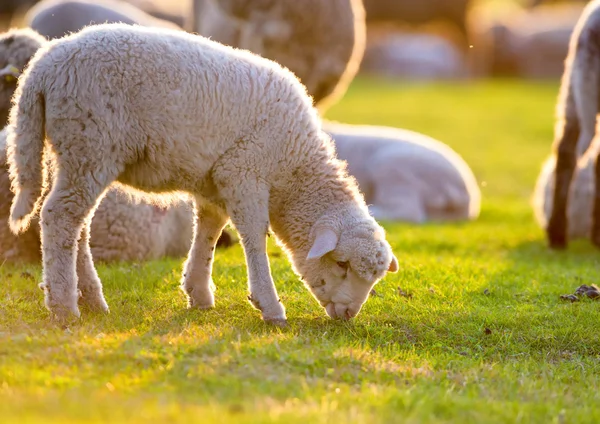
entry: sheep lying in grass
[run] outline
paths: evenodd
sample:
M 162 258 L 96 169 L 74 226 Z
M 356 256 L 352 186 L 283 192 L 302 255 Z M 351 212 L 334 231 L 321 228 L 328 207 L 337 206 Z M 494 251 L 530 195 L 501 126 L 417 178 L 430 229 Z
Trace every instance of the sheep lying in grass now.
M 58 38 L 73 32 L 77 32 L 84 27 L 92 24 L 113 23 L 137 24 L 147 26 L 181 29 L 171 22 L 158 19 L 123 1 L 103 0 L 99 2 L 95 0 L 46 0 L 39 3 L 28 11 L 24 20 L 26 25 L 49 39 Z
M 193 0 L 193 14 L 188 29 L 228 45 L 249 50 L 286 66 L 301 80 L 322 112 L 341 97 L 356 74 L 363 55 L 366 35 L 364 11 L 361 0 L 281 0 L 277 1 L 251 0 Z
M 573 33 L 565 66 L 557 108 L 557 121 L 555 133 L 555 148 L 557 152 L 557 160 L 554 179 L 555 183 L 551 214 L 546 230 L 550 248 L 565 248 L 567 244 L 568 225 L 567 214 L 567 200 L 573 174 L 578 156 L 582 156 L 591 144 L 596 132 L 596 122 L 599 109 L 598 105 L 600 93 L 600 40 L 597 35 L 600 31 L 600 0 L 594 0 L 587 5 Z M 591 235 L 591 240 L 595 245 L 600 246 L 600 184 L 596 183 L 595 188 Z M 595 178 L 597 182 L 600 177 L 600 165 L 596 161 Z
M 347 161 L 349 173 L 356 179 L 372 214 L 377 220 L 398 220 L 419 223 L 432 220 L 437 221 L 450 221 L 475 219 L 479 215 L 481 198 L 480 191 L 473 173 L 461 157 L 449 147 L 436 140 L 411 131 L 384 127 L 347 125 L 328 122 L 323 126 L 334 140 L 338 158 Z
M 11 208 L 11 227 L 16 233 L 25 230 L 39 205 L 47 173 L 43 168 L 44 131 L 56 161 L 56 176 L 41 211 L 42 243 L 46 305 L 59 319 L 78 314 L 78 287 L 90 308 L 108 310 L 89 250 L 89 219 L 104 191 L 114 180 L 147 193 L 190 192 L 195 198 L 198 221 L 182 284 L 192 307 L 207 308 L 214 306 L 211 278 L 214 245 L 229 217 L 240 234 L 248 267 L 250 300 L 267 322 L 282 324 L 287 320 L 270 273 L 265 240 L 270 227 L 317 300 L 331 317 L 350 318 L 358 314 L 373 285 L 388 272 L 399 269 L 382 229 L 370 215 L 353 179 L 346 175 L 343 164 L 336 159 L 330 138 L 324 133 L 306 90 L 290 72 L 267 59 L 180 31 L 113 24 L 88 27 L 78 33 L 49 43 L 36 54 L 19 82 L 9 124 L 8 149 L 12 187 L 16 195 Z
M 598 150 L 596 146 L 593 155 L 585 155 L 577 163 L 570 187 L 566 214 L 568 219 L 567 235 L 570 240 L 581 238 L 589 238 L 591 234 L 595 191 L 595 160 Z M 532 203 L 537 221 L 542 228 L 546 228 L 552 212 L 553 198 L 555 187 L 555 180 L 556 156 L 553 155 L 544 162 L 536 183 Z

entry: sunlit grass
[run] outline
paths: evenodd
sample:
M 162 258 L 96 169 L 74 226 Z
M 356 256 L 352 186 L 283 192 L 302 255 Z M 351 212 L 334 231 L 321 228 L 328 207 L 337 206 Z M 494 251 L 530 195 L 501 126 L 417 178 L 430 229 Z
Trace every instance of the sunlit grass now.
M 325 423 L 332 422 L 504 422 L 576 423 L 600 421 L 600 338 L 596 330 L 600 317 L 599 302 L 563 303 L 558 295 L 571 292 L 581 283 L 597 283 L 600 253 L 583 240 L 562 253 L 547 251 L 542 232 L 533 221 L 529 199 L 540 164 L 550 150 L 557 85 L 506 81 L 424 85 L 360 79 L 327 117 L 345 122 L 390 125 L 421 131 L 447 142 L 469 162 L 482 185 L 484 199 L 481 218 L 475 223 L 420 226 L 386 224 L 389 239 L 400 260 L 401 270 L 382 281 L 357 318 L 349 323 L 330 321 L 294 275 L 284 255 L 275 245 L 270 247 L 272 267 L 280 295 L 287 308 L 290 327 L 282 330 L 265 326 L 246 300 L 244 259 L 240 247 L 218 252 L 215 273 L 217 307 L 209 312 L 188 311 L 178 286 L 181 260 L 99 267 L 112 313 L 107 316 L 85 314 L 80 323 L 64 331 L 50 323 L 37 283 L 42 276 L 39 266 L 0 269 L 0 422 L 248 422 Z M 411 296 L 401 297 L 398 286 Z

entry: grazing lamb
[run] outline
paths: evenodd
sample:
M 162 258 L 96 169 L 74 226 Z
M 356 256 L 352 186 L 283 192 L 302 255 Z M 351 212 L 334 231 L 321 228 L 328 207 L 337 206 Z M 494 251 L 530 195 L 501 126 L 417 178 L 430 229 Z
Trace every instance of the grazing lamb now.
M 554 179 L 555 183 L 552 211 L 546 230 L 550 247 L 559 249 L 567 246 L 568 223 L 567 216 L 567 204 L 569 189 L 578 157 L 582 156 L 588 149 L 595 135 L 600 91 L 600 34 L 600 0 L 594 0 L 587 5 L 573 33 L 565 66 L 557 108 L 557 120 L 555 132 L 555 149 L 558 154 Z M 591 240 L 595 245 L 600 247 L 600 184 L 596 184 L 592 223 Z M 595 180 L 600 180 L 600 163 L 596 159 Z
M 364 52 L 366 33 L 364 11 L 361 0 L 218 0 L 193 0 L 193 14 L 188 29 L 227 45 L 245 49 L 282 64 L 296 74 L 305 86 L 321 112 L 341 97 L 356 74 Z
M 568 222 L 567 235 L 569 240 L 584 238 L 589 238 L 591 234 L 595 191 L 595 160 L 598 150 L 597 146 L 593 149 L 594 155 L 586 155 L 578 161 L 573 177 L 568 196 L 567 213 Z M 552 212 L 553 198 L 555 187 L 554 182 L 556 162 L 556 156 L 553 155 L 544 162 L 536 183 L 532 204 L 537 221 L 542 228 L 546 228 Z
M 146 193 L 188 192 L 194 195 L 198 220 L 182 283 L 191 307 L 208 308 L 214 306 L 211 278 L 214 245 L 229 217 L 240 234 L 247 262 L 251 303 L 262 312 L 264 321 L 283 325 L 287 319 L 271 276 L 266 248 L 269 226 L 312 292 L 331 318 L 350 318 L 357 315 L 376 281 L 399 268 L 381 226 L 371 217 L 356 184 L 336 158 L 330 138 L 321 130 L 319 118 L 303 85 L 290 72 L 270 60 L 180 31 L 115 24 L 88 27 L 73 35 L 53 41 L 38 51 L 19 82 L 8 128 L 8 153 L 12 186 L 16 195 L 11 208 L 11 227 L 16 233 L 25 230 L 38 208 L 47 177 L 43 166 L 44 135 L 56 162 L 56 175 L 41 211 L 42 243 L 46 305 L 59 319 L 78 314 L 78 287 L 90 308 L 108 310 L 89 250 L 89 219 L 105 190 L 114 181 Z
M 481 199 L 480 191 L 473 173 L 461 157 L 449 147 L 436 140 L 411 131 L 384 127 L 348 125 L 326 122 L 324 128 L 334 140 L 338 158 L 348 162 L 348 171 L 357 181 L 372 214 L 377 220 L 396 220 L 420 223 L 428 221 L 451 221 L 475 219 L 479 215 Z
M 99 2 L 95 0 L 44 0 L 29 10 L 24 19 L 26 25 L 49 39 L 58 38 L 73 32 L 77 32 L 84 27 L 92 24 L 115 23 L 136 24 L 153 27 L 163 27 L 177 29 L 182 29 L 171 22 L 158 19 L 127 3 L 117 0 L 103 0 Z

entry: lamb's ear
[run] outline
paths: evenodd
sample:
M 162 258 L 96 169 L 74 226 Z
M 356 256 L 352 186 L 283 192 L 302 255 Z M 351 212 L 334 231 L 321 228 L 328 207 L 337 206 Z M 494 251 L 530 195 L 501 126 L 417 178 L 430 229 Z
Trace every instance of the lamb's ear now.
M 399 270 L 399 265 L 396 257 L 394 256 L 396 255 L 392 255 L 392 260 L 389 266 L 388 271 L 389 272 L 395 273 L 396 272 Z
M 324 255 L 334 250 L 338 242 L 338 237 L 336 233 L 332 230 L 328 228 L 321 228 L 316 231 L 315 238 L 314 242 L 307 256 L 307 260 L 320 258 Z

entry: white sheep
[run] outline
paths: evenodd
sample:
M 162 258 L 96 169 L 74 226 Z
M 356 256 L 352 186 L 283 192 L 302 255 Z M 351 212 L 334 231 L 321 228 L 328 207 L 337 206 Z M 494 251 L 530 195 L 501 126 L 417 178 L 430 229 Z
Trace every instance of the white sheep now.
M 88 25 L 119 22 L 132 25 L 136 24 L 153 27 L 164 27 L 174 29 L 182 29 L 171 22 L 155 18 L 132 5 L 119 0 L 44 0 L 29 10 L 25 16 L 23 23 L 49 39 L 58 38 L 73 32 L 76 32 Z
M 577 161 L 588 149 L 596 133 L 597 116 L 599 111 L 600 79 L 600 41 L 597 36 L 600 31 L 600 0 L 594 0 L 587 5 L 572 35 L 557 105 L 557 120 L 555 130 L 555 143 L 554 148 L 557 153 L 557 160 L 554 179 L 555 185 L 551 213 L 546 230 L 550 247 L 559 249 L 566 248 L 569 222 L 567 218 L 567 205 L 569 189 Z M 592 220 L 591 241 L 600 247 L 600 184 L 596 184 Z M 600 177 L 600 172 L 596 171 L 596 179 Z
M 25 67 L 34 54 L 46 40 L 41 35 L 30 29 L 13 29 L 0 35 L 0 77 L 0 129 L 6 125 L 11 104 L 11 100 L 17 85 L 17 80 Z
M 46 306 L 59 318 L 78 315 L 78 287 L 90 308 L 108 310 L 89 250 L 89 219 L 106 188 L 115 181 L 147 193 L 190 192 L 195 198 L 198 221 L 182 284 L 192 307 L 209 308 L 214 306 L 211 278 L 214 244 L 229 218 L 239 232 L 246 257 L 251 301 L 268 323 L 285 324 L 286 316 L 271 277 L 265 240 L 270 226 L 300 275 L 330 317 L 351 318 L 359 312 L 373 285 L 388 272 L 399 269 L 383 230 L 371 216 L 354 180 L 347 176 L 342 162 L 336 159 L 330 138 L 321 129 L 319 118 L 304 87 L 293 74 L 270 60 L 180 31 L 113 24 L 88 27 L 75 34 L 51 42 L 37 52 L 19 82 L 9 124 L 8 151 L 12 188 L 16 195 L 12 205 L 10 224 L 14 232 L 24 231 L 37 210 L 47 178 L 43 159 L 45 134 L 56 162 L 56 175 L 41 210 L 42 244 Z
M 193 0 L 192 20 L 187 26 L 188 31 L 195 32 L 227 45 L 245 49 L 277 62 L 290 69 L 304 84 L 321 112 L 325 110 L 341 97 L 356 74 L 364 53 L 366 33 L 364 9 L 360 0 L 280 0 L 276 1 L 252 0 Z
M 189 201 L 181 200 L 166 209 L 131 197 L 116 188 L 111 188 L 96 210 L 91 223 L 91 237 L 90 244 L 92 255 L 95 261 L 107 262 L 114 261 L 137 261 L 157 259 L 167 256 L 180 257 L 186 254 L 189 250 L 193 233 L 193 204 Z M 16 236 L 9 230 L 8 221 L 13 195 L 10 190 L 10 185 L 6 160 L 6 128 L 0 132 L 0 209 L 0 262 L 27 262 L 41 259 L 39 225 L 33 225 L 23 234 Z M 226 244 L 224 239 L 220 244 Z
M 450 221 L 476 219 L 480 212 L 481 194 L 476 180 L 470 168 L 460 156 L 448 146 L 427 136 L 414 132 L 395 128 L 361 125 L 362 126 L 325 122 L 324 128 L 334 140 L 338 158 L 348 162 L 348 171 L 357 181 L 372 214 L 377 220 L 398 220 L 419 223 L 430 221 Z
M 568 220 L 567 235 L 569 240 L 584 238 L 589 238 L 591 234 L 595 191 L 595 160 L 598 150 L 598 146 L 591 147 L 594 154 L 588 154 L 579 159 L 573 175 L 569 191 L 566 211 Z M 552 211 L 555 182 L 556 155 L 551 155 L 543 164 L 535 186 L 535 190 L 531 200 L 536 219 L 541 228 L 546 228 L 548 224 Z

